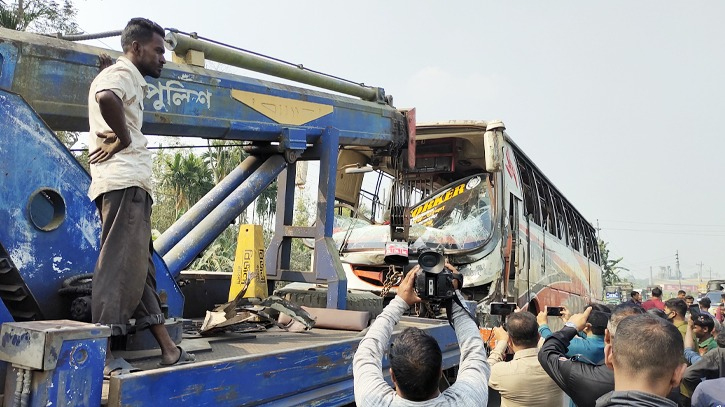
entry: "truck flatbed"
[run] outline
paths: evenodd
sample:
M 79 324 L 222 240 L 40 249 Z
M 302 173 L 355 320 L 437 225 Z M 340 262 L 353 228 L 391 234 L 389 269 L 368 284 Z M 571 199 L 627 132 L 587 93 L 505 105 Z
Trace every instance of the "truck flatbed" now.
M 127 352 L 114 352 L 144 371 L 114 376 L 104 383 L 104 406 L 145 406 L 190 405 L 196 406 L 285 405 L 339 406 L 354 402 L 352 374 L 352 362 L 355 350 L 365 333 L 315 328 L 308 332 L 294 333 L 275 328 L 264 332 L 226 334 L 214 337 L 184 339 L 180 345 L 196 355 L 196 363 L 162 368 L 158 367 L 159 351 Z M 426 331 L 437 339 L 443 351 L 443 369 L 458 365 L 460 353 L 454 331 L 446 321 L 404 317 L 394 331 L 394 336 L 407 327 L 417 327 Z M 382 371 L 387 372 L 387 358 Z

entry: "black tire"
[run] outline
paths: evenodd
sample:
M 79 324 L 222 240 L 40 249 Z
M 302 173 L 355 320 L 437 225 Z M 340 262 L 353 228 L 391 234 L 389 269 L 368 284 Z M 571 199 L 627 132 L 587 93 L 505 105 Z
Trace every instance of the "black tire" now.
M 274 294 L 300 306 L 305 306 L 317 308 L 325 308 L 327 305 L 327 288 L 318 288 L 307 290 L 284 287 L 275 291 Z M 369 311 L 373 319 L 383 311 L 383 299 L 375 294 L 367 292 L 354 292 L 348 291 L 347 296 L 347 310 L 362 311 Z
M 92 280 L 93 274 L 82 274 L 66 278 L 62 283 L 62 288 L 57 292 L 62 295 L 90 295 L 92 290 Z

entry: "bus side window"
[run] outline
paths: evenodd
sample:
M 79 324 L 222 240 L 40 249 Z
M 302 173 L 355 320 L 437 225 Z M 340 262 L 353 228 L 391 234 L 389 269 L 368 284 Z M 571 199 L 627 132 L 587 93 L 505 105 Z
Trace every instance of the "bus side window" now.
M 561 198 L 556 191 L 552 191 L 552 198 L 554 201 L 554 209 L 556 214 L 557 224 L 557 237 L 562 240 L 566 242 L 565 235 L 566 234 L 565 225 L 566 223 L 562 206 Z
M 577 224 L 576 219 L 573 214 L 573 212 L 570 207 L 567 207 L 567 213 L 570 241 L 570 245 L 574 250 L 579 250 L 580 244 Z
M 578 214 L 575 214 L 575 220 L 578 234 L 579 242 L 579 251 L 586 256 L 587 252 L 586 239 L 584 235 L 585 231 L 582 224 L 582 221 Z
M 547 224 L 549 232 L 556 237 L 558 235 L 557 228 L 557 222 L 558 222 L 555 210 L 555 206 L 553 201 L 553 197 L 552 190 L 549 185 L 544 182 L 542 184 L 546 202 L 548 220 Z
M 536 186 L 536 190 L 538 195 L 538 200 L 541 211 L 541 219 L 542 223 L 539 223 L 543 226 L 546 226 L 546 230 L 550 227 L 551 220 L 547 205 L 547 197 L 545 192 L 546 186 L 543 181 L 538 175 L 534 173 L 534 177 Z
M 531 169 L 520 160 L 517 160 L 523 186 L 524 200 L 524 212 L 527 216 L 532 214 L 532 219 L 535 224 L 541 225 L 540 215 L 538 207 L 538 199 L 534 186 Z

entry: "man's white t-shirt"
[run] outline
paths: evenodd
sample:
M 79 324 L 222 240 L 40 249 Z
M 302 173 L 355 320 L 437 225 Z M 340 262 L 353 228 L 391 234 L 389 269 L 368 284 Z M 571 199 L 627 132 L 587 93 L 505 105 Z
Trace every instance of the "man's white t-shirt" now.
M 90 132 L 89 133 L 89 151 L 95 151 L 105 140 L 96 136 L 96 132 L 108 132 L 112 131 L 101 115 L 99 105 L 96 99 L 96 94 L 101 91 L 110 90 L 123 102 L 126 121 L 130 136 L 131 142 L 129 146 L 113 155 L 110 159 L 104 162 L 90 165 L 92 180 L 88 195 L 92 201 L 104 193 L 136 186 L 145 189 L 151 196 L 152 190 L 151 172 L 152 164 L 152 154 L 146 147 L 148 141 L 141 131 L 143 120 L 143 104 L 147 84 L 143 76 L 130 60 L 121 55 L 115 64 L 105 69 L 95 78 L 90 87 L 88 99 Z

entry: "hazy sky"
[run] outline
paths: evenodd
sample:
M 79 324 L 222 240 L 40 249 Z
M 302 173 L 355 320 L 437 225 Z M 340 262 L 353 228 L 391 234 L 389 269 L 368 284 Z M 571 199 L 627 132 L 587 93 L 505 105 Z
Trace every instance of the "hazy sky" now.
M 418 122 L 450 119 L 503 120 L 511 137 L 591 223 L 600 225 L 602 238 L 637 276 L 649 275 L 649 266 L 675 266 L 675 252 L 679 249 L 680 267 L 685 275 L 696 272 L 701 261 L 706 279 L 708 269 L 725 276 L 725 214 L 721 207 L 725 194 L 719 177 L 725 170 L 724 144 L 717 122 L 725 112 L 725 1 L 622 1 L 592 2 L 568 1 L 304 1 L 124 1 L 76 0 L 79 26 L 88 33 L 122 29 L 131 17 L 145 16 L 161 24 L 304 65 L 308 67 L 386 89 L 398 107 L 417 107 Z M 120 49 L 118 37 L 102 40 L 108 47 Z

